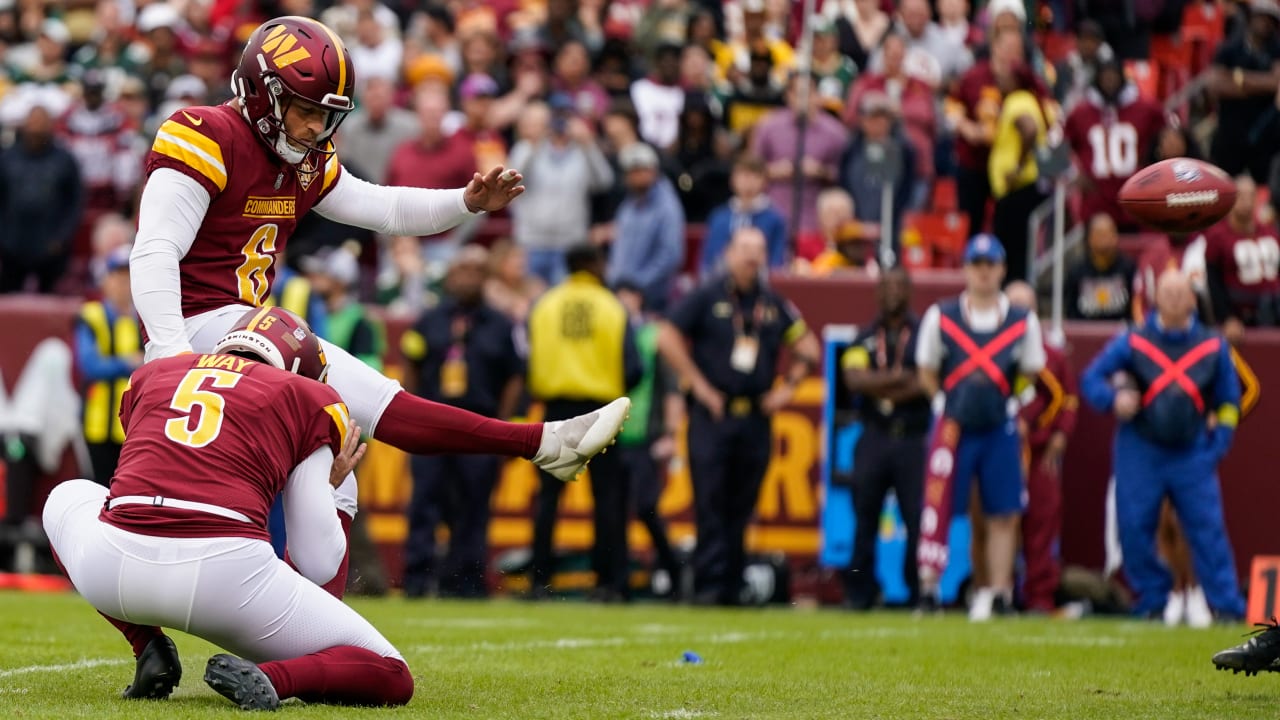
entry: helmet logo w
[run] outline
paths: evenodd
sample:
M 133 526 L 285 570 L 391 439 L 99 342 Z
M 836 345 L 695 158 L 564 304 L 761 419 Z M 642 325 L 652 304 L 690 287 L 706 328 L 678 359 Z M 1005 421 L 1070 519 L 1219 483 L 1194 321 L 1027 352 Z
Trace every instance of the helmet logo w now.
M 282 69 L 294 63 L 311 57 L 310 51 L 305 47 L 295 47 L 299 41 L 295 34 L 285 32 L 286 28 L 282 25 L 277 25 L 267 36 L 262 45 L 263 52 L 271 53 L 271 60 L 278 69 Z

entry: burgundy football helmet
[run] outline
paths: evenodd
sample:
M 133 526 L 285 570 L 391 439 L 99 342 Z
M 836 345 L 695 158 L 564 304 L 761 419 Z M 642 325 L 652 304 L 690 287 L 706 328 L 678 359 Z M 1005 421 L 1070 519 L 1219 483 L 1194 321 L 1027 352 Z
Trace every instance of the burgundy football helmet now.
M 297 16 L 285 16 L 268 21 L 257 28 L 248 39 L 238 67 L 232 72 L 231 87 L 241 106 L 242 114 L 270 149 L 290 164 L 299 164 L 311 153 L 332 154 L 328 141 L 347 114 L 354 108 L 354 67 L 345 46 L 335 32 L 316 20 Z M 283 119 L 291 104 L 297 101 L 311 103 L 327 113 L 323 130 L 312 143 L 287 134 Z
M 325 383 L 329 367 L 320 341 L 302 318 L 287 310 L 277 307 L 260 307 L 246 312 L 218 343 L 212 351 L 218 354 L 247 354 L 258 358 L 268 365 Z

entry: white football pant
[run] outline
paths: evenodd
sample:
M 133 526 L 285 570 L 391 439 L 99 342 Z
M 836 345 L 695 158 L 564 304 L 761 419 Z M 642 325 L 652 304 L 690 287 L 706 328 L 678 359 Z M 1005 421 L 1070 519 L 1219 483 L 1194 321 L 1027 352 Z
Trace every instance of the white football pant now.
M 353 646 L 403 661 L 403 657 L 365 618 L 279 560 L 268 542 L 246 538 L 166 538 L 129 533 L 99 520 L 109 489 L 88 480 L 77 479 L 60 483 L 50 494 L 43 512 L 43 526 L 73 585 L 86 600 L 104 614 L 130 623 L 167 627 L 193 634 L 254 662 L 292 659 L 334 647 Z

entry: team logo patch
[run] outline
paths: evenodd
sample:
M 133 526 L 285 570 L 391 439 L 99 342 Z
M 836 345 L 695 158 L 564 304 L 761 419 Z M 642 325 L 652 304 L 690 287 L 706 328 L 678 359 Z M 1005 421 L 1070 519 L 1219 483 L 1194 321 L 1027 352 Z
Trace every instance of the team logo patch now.
M 304 193 L 318 176 L 318 168 L 312 159 L 311 155 L 309 152 L 307 156 L 297 167 L 297 171 L 299 182 Z
M 1174 162 L 1171 168 L 1174 177 L 1178 182 L 1189 183 L 1197 182 L 1202 178 L 1202 174 L 1195 164 L 1188 162 Z

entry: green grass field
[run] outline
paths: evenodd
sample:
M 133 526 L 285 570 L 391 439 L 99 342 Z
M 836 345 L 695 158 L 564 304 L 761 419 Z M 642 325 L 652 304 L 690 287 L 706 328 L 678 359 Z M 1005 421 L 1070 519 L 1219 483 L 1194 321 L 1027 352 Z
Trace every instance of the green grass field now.
M 352 601 L 405 655 L 418 683 L 413 703 L 397 710 L 358 710 L 287 703 L 280 712 L 292 717 L 565 718 L 1120 718 L 1275 718 L 1280 715 L 1280 675 L 1246 676 L 1215 672 L 1208 659 L 1215 650 L 1240 642 L 1243 626 L 1199 631 L 1117 620 L 1067 622 L 1024 617 L 975 627 L 959 614 L 915 620 L 904 612 L 855 615 L 833 610 L 713 610 L 643 604 L 623 607 L 566 602 L 533 605 L 510 600 L 471 604 L 389 599 Z M 117 695 L 132 678 L 133 664 L 123 640 L 77 596 L 0 592 L 0 718 L 209 718 L 242 714 L 201 681 L 204 663 L 213 646 L 177 633 L 186 673 L 169 702 L 124 702 Z M 682 663 L 686 649 L 702 655 L 703 664 Z

